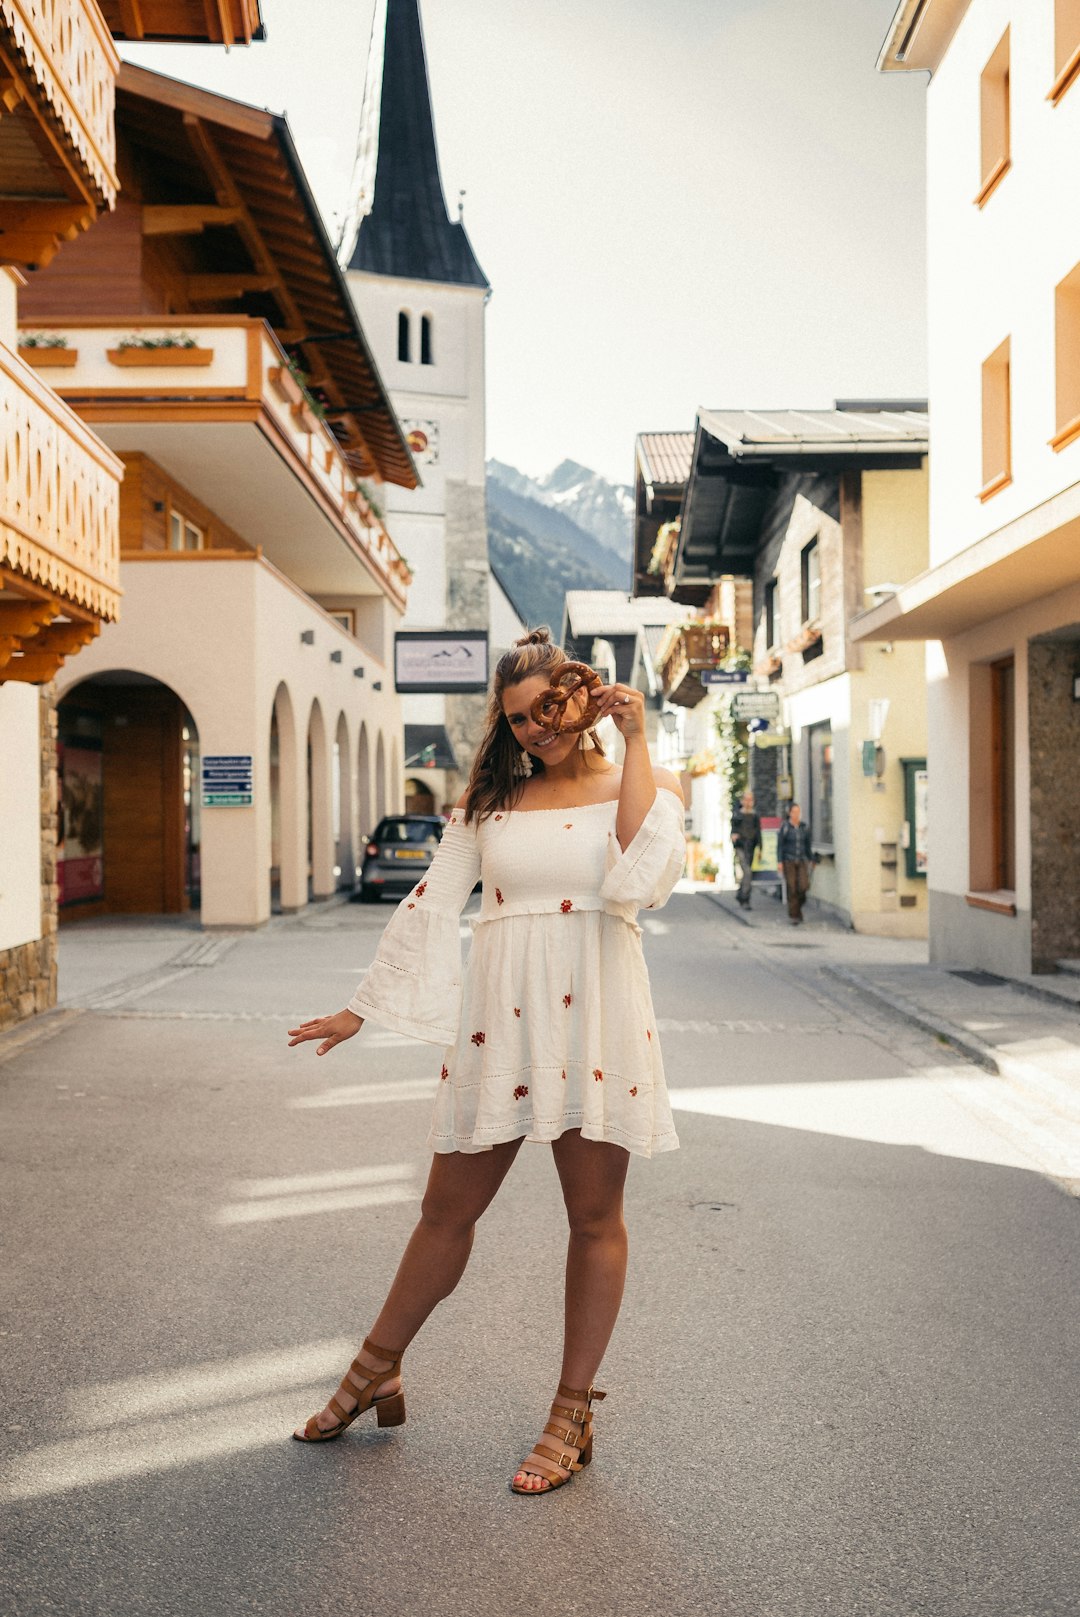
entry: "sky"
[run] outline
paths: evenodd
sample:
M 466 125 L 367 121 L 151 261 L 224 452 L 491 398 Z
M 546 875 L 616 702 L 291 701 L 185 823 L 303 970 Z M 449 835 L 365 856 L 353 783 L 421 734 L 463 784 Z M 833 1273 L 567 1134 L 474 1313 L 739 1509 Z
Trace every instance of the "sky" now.
M 924 75 L 874 71 L 896 0 L 542 0 L 421 0 L 444 187 L 452 214 L 464 189 L 466 226 L 493 289 L 487 324 L 487 453 L 538 476 L 569 456 L 619 482 L 631 481 L 637 432 L 692 429 L 697 408 L 827 408 L 835 398 L 925 396 Z M 262 0 L 269 39 L 247 48 L 123 46 L 124 57 L 286 115 L 332 237 L 348 206 L 374 0 Z

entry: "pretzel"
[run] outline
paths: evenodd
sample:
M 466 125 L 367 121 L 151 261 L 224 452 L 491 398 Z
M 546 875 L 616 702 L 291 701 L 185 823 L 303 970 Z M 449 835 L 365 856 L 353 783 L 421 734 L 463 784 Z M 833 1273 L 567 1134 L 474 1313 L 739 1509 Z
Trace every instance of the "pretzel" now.
M 594 727 L 599 715 L 599 703 L 596 692 L 604 685 L 601 676 L 587 665 L 579 662 L 566 662 L 559 667 L 552 679 L 552 684 L 535 699 L 530 710 L 533 721 L 556 733 L 578 733 Z M 566 713 L 570 700 L 582 689 L 587 693 L 586 707 L 577 718 L 567 718 Z

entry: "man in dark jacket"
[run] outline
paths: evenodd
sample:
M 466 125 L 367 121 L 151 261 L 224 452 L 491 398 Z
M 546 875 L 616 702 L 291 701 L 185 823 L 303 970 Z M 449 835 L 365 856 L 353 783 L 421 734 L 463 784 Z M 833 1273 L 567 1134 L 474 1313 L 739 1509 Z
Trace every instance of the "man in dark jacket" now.
M 760 819 L 754 810 L 754 795 L 749 790 L 742 795 L 741 806 L 733 815 L 731 833 L 740 879 L 736 897 L 742 907 L 751 908 L 752 869 L 755 856 L 762 843 Z
M 777 845 L 777 860 L 783 872 L 787 897 L 788 913 L 792 924 L 801 924 L 803 920 L 803 906 L 809 887 L 813 857 L 810 827 L 801 823 L 801 809 L 799 803 L 792 803 L 786 820 L 779 830 Z

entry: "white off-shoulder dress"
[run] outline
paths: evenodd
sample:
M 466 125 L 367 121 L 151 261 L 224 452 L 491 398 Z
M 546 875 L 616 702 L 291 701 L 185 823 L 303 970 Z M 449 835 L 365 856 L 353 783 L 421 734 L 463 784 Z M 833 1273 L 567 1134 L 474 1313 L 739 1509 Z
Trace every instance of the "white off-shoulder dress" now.
M 512 1139 L 551 1141 L 570 1129 L 645 1157 L 677 1146 L 636 913 L 665 903 L 682 870 L 685 851 L 682 799 L 661 788 L 638 832 L 625 851 L 616 840 L 616 801 L 555 809 L 501 812 L 467 825 L 460 809 L 452 815 L 432 864 L 392 917 L 349 1008 L 367 1021 L 443 1047 L 429 1146 L 436 1152 L 478 1152 Z M 461 968 L 460 914 L 479 879 L 484 887 L 465 972 Z

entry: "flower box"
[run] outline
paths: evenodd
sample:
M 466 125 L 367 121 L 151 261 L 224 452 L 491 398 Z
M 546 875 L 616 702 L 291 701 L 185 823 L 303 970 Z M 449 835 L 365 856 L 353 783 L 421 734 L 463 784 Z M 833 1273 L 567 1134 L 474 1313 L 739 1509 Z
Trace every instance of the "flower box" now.
M 18 349 L 19 356 L 34 368 L 72 368 L 78 363 L 79 350 L 66 347 L 35 345 L 20 345 Z
M 282 401 L 290 405 L 302 404 L 304 400 L 304 390 L 286 366 L 269 366 L 267 372 L 268 381 L 273 390 Z
M 111 364 L 121 367 L 208 367 L 215 357 L 213 348 L 157 346 L 153 347 L 134 346 L 106 350 L 108 360 Z

